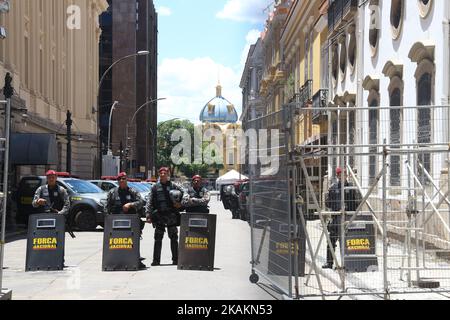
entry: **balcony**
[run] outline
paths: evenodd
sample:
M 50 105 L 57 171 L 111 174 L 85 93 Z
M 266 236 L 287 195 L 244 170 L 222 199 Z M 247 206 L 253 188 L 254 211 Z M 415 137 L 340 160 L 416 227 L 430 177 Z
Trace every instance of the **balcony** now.
M 329 33 L 331 34 L 337 31 L 342 27 L 344 23 L 350 20 L 354 15 L 358 8 L 358 0 L 335 0 L 331 2 L 331 3 L 328 9 L 328 25 Z
M 321 116 L 326 115 L 326 111 L 325 108 L 327 107 L 328 101 L 328 89 L 320 89 L 320 90 L 316 92 L 312 99 L 312 105 L 314 109 L 313 112 L 313 118 L 312 116 L 313 123 L 317 123 Z M 321 108 L 325 109 L 323 111 L 319 110 L 317 110 Z
M 358 8 L 358 0 L 342 0 L 342 19 L 345 21 L 347 21 L 353 17 Z
M 334 5 L 335 3 L 334 12 L 334 29 L 337 30 L 341 25 L 342 21 L 342 17 L 343 11 L 342 12 L 343 6 L 343 1 L 345 0 L 335 0 Z
M 334 30 L 334 10 L 335 4 L 336 3 L 332 2 L 329 7 L 328 10 L 328 27 L 329 33 L 332 33 Z
M 312 97 L 313 99 L 312 92 L 312 88 L 313 84 L 312 80 L 307 80 L 304 85 L 300 88 L 299 93 L 299 98 L 300 106 L 301 108 L 305 108 L 312 103 Z

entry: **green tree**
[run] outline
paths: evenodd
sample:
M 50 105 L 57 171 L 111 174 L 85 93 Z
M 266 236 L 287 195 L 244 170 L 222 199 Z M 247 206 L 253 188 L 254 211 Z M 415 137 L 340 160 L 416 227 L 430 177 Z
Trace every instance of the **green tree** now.
M 197 174 L 205 176 L 212 170 L 217 171 L 215 170 L 220 169 L 224 166 L 217 164 L 210 166 L 206 164 L 194 164 L 194 134 L 199 134 L 198 130 L 194 130 L 194 124 L 188 120 L 180 120 L 176 119 L 159 123 L 158 126 L 157 153 L 157 166 L 160 167 L 165 166 L 170 168 L 171 172 L 179 171 L 180 172 L 188 177 L 191 177 Z M 178 129 L 187 129 L 192 139 L 191 150 L 191 159 L 185 159 L 184 163 L 180 165 L 175 165 L 171 158 L 172 151 L 177 144 L 178 146 L 179 141 L 171 142 L 172 133 Z M 209 143 L 203 143 L 202 148 L 202 153 L 207 144 Z M 200 141 L 200 137 L 198 137 L 197 141 Z

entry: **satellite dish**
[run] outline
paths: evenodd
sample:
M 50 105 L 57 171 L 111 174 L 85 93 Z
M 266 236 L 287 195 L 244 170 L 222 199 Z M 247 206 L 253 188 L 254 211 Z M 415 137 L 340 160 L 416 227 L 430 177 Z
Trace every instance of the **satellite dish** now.
M 10 11 L 10 1 L 8 0 L 0 0 L 0 13 L 6 13 Z

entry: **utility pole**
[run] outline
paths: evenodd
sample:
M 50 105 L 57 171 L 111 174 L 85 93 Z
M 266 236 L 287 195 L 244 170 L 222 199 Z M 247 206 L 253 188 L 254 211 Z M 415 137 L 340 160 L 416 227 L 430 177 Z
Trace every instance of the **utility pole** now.
M 2 140 L 4 141 L 4 148 L 2 151 L 4 152 L 3 185 L 3 192 L 1 222 L 0 256 L 0 300 L 11 300 L 11 291 L 4 292 L 3 287 L 3 275 L 4 253 L 5 246 L 6 226 L 6 216 L 8 197 L 8 183 L 9 161 L 10 133 L 11 111 L 11 98 L 14 93 L 14 89 L 12 86 L 12 78 L 9 72 L 5 75 L 5 85 L 3 91 L 6 100 L 5 115 L 5 136 Z
M 66 171 L 71 174 L 71 166 L 72 160 L 71 162 L 72 152 L 72 134 L 71 130 L 73 123 L 73 122 L 71 118 L 72 114 L 68 109 L 67 111 L 66 122 L 67 130 L 66 137 L 67 141 L 66 160 Z
M 11 74 L 7 71 L 5 78 L 5 84 L 3 91 L 6 101 L 0 102 L 5 105 L 5 128 L 4 126 L 5 137 L 1 139 L 4 143 L 4 147 L 2 151 L 4 152 L 3 185 L 3 199 L 1 217 L 1 227 L 0 250 L 0 300 L 12 300 L 12 290 L 3 290 L 3 275 L 4 255 L 6 231 L 6 216 L 8 196 L 8 183 L 9 161 L 10 137 L 11 113 L 11 99 L 14 94 L 14 89 L 12 86 L 12 79 Z M 10 10 L 10 4 L 9 0 L 4 0 L 0 2 L 0 13 L 8 13 Z M 0 25 L 0 39 L 5 39 L 7 36 L 6 29 Z

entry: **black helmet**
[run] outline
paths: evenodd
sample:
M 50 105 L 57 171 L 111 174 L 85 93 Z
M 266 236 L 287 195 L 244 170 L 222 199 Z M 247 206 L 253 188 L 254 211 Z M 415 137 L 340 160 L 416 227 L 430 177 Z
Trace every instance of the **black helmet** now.
M 227 195 L 231 195 L 233 190 L 233 186 L 231 185 L 227 185 L 229 186 L 226 186 L 225 190 L 225 194 Z
M 178 190 L 171 190 L 169 193 L 170 198 L 172 202 L 176 203 L 180 203 L 182 199 L 182 192 Z

